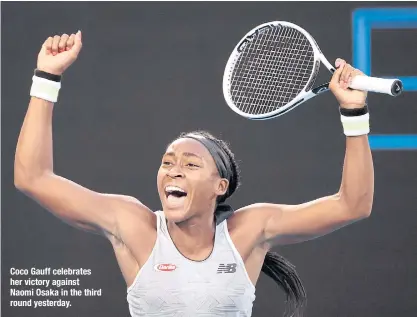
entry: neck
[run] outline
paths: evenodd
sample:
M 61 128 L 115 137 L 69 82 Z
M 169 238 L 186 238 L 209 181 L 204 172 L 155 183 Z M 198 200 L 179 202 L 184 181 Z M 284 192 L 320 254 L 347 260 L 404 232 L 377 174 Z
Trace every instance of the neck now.
M 194 260 L 203 260 L 209 256 L 213 248 L 214 244 L 215 229 L 214 214 L 212 213 L 200 215 L 196 215 L 189 219 L 179 223 L 168 221 L 167 226 L 168 226 L 168 230 L 172 240 L 179 251 L 185 256 Z

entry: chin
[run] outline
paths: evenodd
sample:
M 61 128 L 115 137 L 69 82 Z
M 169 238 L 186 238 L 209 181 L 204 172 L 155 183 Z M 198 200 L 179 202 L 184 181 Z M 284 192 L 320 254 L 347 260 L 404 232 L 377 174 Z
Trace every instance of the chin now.
M 164 212 L 165 218 L 169 221 L 171 221 L 177 223 L 182 222 L 188 219 L 189 217 L 188 213 L 184 208 L 178 209 L 180 208 L 176 209 L 168 208 L 164 206 L 163 210 Z

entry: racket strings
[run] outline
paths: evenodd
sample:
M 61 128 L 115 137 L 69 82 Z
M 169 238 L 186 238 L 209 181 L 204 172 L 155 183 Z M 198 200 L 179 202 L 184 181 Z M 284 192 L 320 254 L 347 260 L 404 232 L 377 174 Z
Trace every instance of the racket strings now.
M 303 50 L 301 53 L 295 48 L 291 48 L 288 50 L 288 54 L 284 57 L 287 61 L 287 63 L 294 63 L 293 67 L 285 67 L 282 69 L 283 73 L 279 73 L 280 77 L 287 75 L 287 81 L 283 83 L 282 96 L 279 101 L 287 103 L 289 102 L 285 100 L 290 100 L 294 98 L 304 86 L 306 80 L 308 80 L 310 76 L 310 71 L 308 68 L 308 64 L 304 63 L 308 60 L 309 55 L 302 54 L 310 44 L 299 31 L 298 33 L 294 38 L 295 44 Z M 296 31 L 293 28 L 292 31 Z M 280 84 L 277 81 L 276 84 Z
M 273 34 L 273 31 L 270 30 L 250 43 L 241 60 L 239 77 L 236 77 L 236 84 L 239 85 L 239 80 L 243 80 L 240 84 L 239 90 L 237 90 L 237 101 L 242 103 L 244 112 L 253 113 L 259 112 L 261 106 L 255 100 L 261 98 L 267 101 L 268 91 L 274 87 L 262 85 L 266 80 L 270 82 L 272 80 L 277 76 L 273 73 L 273 69 L 267 62 L 267 52 L 273 52 L 277 49 L 276 45 L 271 45 L 270 41 L 265 41 L 265 37 L 271 37 L 276 39 L 271 43 L 276 44 L 277 34 Z M 262 106 L 267 107 L 273 107 L 270 102 L 267 102 Z M 244 64 L 249 65 L 249 69 L 245 69 Z M 274 109 L 270 109 L 271 112 Z
M 273 65 L 276 69 L 277 74 L 273 81 L 273 87 L 277 86 L 279 83 L 279 78 L 282 78 L 283 75 L 287 74 L 287 76 L 291 76 L 291 74 L 293 78 L 295 73 L 296 74 L 299 61 L 294 58 L 294 48 L 290 48 L 291 39 L 298 43 L 299 39 L 299 36 L 294 37 L 295 29 L 290 29 L 288 36 L 282 36 L 284 41 L 277 42 L 283 46 L 283 50 L 279 52 L 289 63 L 293 63 L 295 65 L 294 69 L 288 68 L 285 64 L 279 63 L 279 60 L 276 60 Z M 286 96 L 291 93 L 291 87 L 288 83 L 281 83 L 284 84 L 281 95 L 278 95 L 279 101 L 285 100 Z M 275 99 L 271 99 L 269 103 L 273 103 Z
M 294 29 L 290 29 L 290 36 L 285 36 L 284 33 L 282 37 L 285 40 L 280 42 L 285 45 L 280 47 L 285 49 L 281 51 L 281 55 L 283 55 L 283 57 L 288 59 L 287 55 L 293 53 L 294 49 L 295 48 L 289 48 L 288 50 L 288 45 L 286 45 L 290 42 L 285 42 L 286 37 L 288 39 L 294 39 Z M 282 67 L 279 67 L 279 68 L 275 70 L 278 71 L 278 76 L 277 76 L 272 73 L 272 69 L 269 70 L 269 74 L 266 74 L 266 76 L 260 76 L 261 80 L 266 78 L 269 79 L 275 79 L 274 82 L 276 82 L 278 78 L 279 78 L 283 71 L 287 71 L 288 75 L 292 75 L 293 78 L 294 76 L 294 72 L 291 72 L 291 69 L 286 69 Z M 263 52 L 259 52 L 259 41 L 251 42 L 253 43 L 251 44 L 258 45 L 256 52 L 259 54 L 263 66 L 261 70 L 265 72 L 265 69 L 267 69 L 268 64 L 264 62 L 265 60 Z M 276 34 L 274 35 L 273 35 L 275 42 L 276 43 L 277 34 Z M 256 63 L 252 63 L 250 71 L 251 70 L 255 67 L 252 66 L 255 64 L 256 67 Z M 275 62 L 274 67 L 276 68 L 278 59 L 277 61 L 276 59 Z M 274 49 L 270 49 L 271 52 L 278 52 Z M 265 94 L 265 88 L 264 91 L 259 92 L 257 93 Z M 299 35 L 296 39 L 297 40 L 301 39 Z M 297 70 L 298 66 L 297 64 L 294 68 Z M 241 86 L 244 88 L 248 88 L 248 86 Z M 264 38 L 260 38 L 261 42 Z M 250 78 L 254 76 L 249 76 L 249 80 Z M 270 34 L 266 34 L 267 37 Z M 261 45 L 264 47 L 267 45 Z M 294 63 L 294 60 L 290 61 Z M 261 89 L 263 88 L 261 87 L 257 87 Z M 283 51 L 284 54 L 282 54 L 282 51 Z M 251 48 L 253 47 L 249 47 L 249 49 Z M 304 68 L 300 68 L 301 70 Z M 257 91 L 255 91 L 256 95 Z M 248 109 L 244 110 L 248 111 Z M 269 89 L 266 90 L 269 91 Z M 274 100 L 269 100 L 272 101 Z
M 283 37 L 284 41 L 281 41 L 281 48 L 283 48 L 280 53 L 281 53 L 282 57 L 288 59 L 294 52 L 294 48 L 289 47 L 288 44 L 290 43 L 289 41 L 285 41 L 285 39 L 295 39 L 295 43 L 297 43 L 300 38 L 300 36 L 294 37 L 295 30 L 294 29 L 290 29 L 290 33 L 286 37 L 283 33 Z M 290 79 L 294 80 L 294 72 L 291 72 L 291 69 L 288 69 L 288 67 L 282 67 L 283 65 L 279 65 L 277 60 L 275 60 L 275 62 L 272 68 L 269 72 L 269 73 L 274 76 L 266 76 L 275 79 L 273 84 L 276 84 L 278 79 L 282 76 L 284 71 L 286 71 L 289 76 Z M 279 99 L 285 99 L 286 95 L 290 94 L 292 92 L 288 89 L 292 88 L 286 83 L 283 88 L 288 88 L 283 92 L 285 93 L 280 96 L 281 98 Z M 268 88 L 265 92 L 265 88 L 262 94 L 267 95 L 270 90 Z M 277 72 L 277 76 L 276 76 L 271 72 L 274 67 L 276 72 Z M 290 62 L 294 63 L 294 61 L 295 63 L 294 58 L 290 58 Z M 296 71 L 299 65 L 297 63 L 294 68 Z M 264 67 L 269 66 L 267 63 L 264 63 Z M 261 58 L 261 62 L 264 62 L 265 58 Z M 247 111 L 251 111 L 253 109 L 244 109 Z M 275 100 L 269 99 L 270 103 Z M 262 54 L 261 57 L 264 57 L 264 54 Z M 274 37 L 276 40 L 276 33 Z M 271 50 L 272 52 L 276 51 L 275 50 Z M 255 44 L 257 44 L 256 41 Z M 263 96 L 266 97 L 268 96 Z
M 308 82 L 314 67 L 314 54 L 312 46 L 304 34 L 292 27 L 279 25 L 263 32 L 254 37 L 244 48 L 236 62 L 231 78 L 230 92 L 234 104 L 242 111 L 249 114 L 256 114 L 267 113 L 286 105 L 298 95 Z

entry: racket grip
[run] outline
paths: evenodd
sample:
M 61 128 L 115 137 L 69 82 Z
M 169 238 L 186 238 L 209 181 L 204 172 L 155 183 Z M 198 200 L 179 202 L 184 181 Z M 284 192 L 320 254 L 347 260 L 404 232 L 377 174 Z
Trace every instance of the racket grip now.
M 374 77 L 362 76 L 355 76 L 352 81 L 352 83 L 348 86 L 353 89 L 388 94 L 392 96 L 400 95 L 403 89 L 403 83 L 398 79 L 386 79 Z

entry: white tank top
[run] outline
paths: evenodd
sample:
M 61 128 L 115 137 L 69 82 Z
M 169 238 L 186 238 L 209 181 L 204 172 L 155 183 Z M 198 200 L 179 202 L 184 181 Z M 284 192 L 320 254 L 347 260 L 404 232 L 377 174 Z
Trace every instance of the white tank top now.
M 162 211 L 157 211 L 157 240 L 149 258 L 138 273 L 133 283 L 127 290 L 127 299 L 131 316 L 136 317 L 142 316 L 177 317 L 213 316 L 232 317 L 250 317 L 255 296 L 255 288 L 248 276 L 242 259 L 231 240 L 227 227 L 227 220 L 216 226 L 214 247 L 210 256 L 205 261 L 193 261 L 183 256 L 175 246 L 168 232 L 165 216 Z

